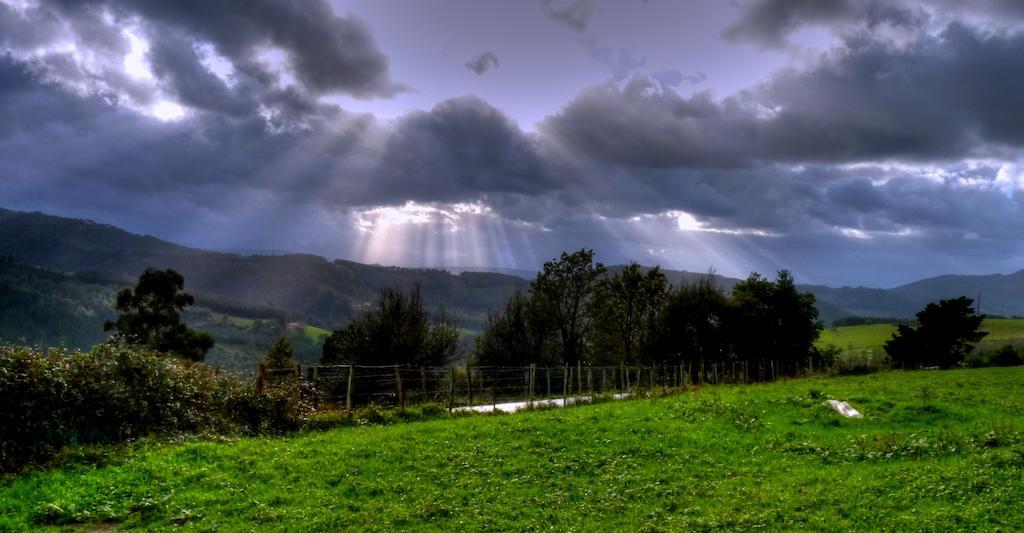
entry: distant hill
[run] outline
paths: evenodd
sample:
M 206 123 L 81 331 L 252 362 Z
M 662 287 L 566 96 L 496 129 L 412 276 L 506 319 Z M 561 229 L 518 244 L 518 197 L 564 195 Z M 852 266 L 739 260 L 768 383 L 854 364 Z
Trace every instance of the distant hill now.
M 91 221 L 0 209 L 0 256 L 18 258 L 20 262 L 8 262 L 0 274 L 0 296 L 10 302 L 6 315 L 0 315 L 0 334 L 5 326 L 10 334 L 0 340 L 29 339 L 34 344 L 84 344 L 104 337 L 92 327 L 112 314 L 112 295 L 121 288 L 131 286 L 145 267 L 174 268 L 186 277 L 186 290 L 196 295 L 198 309 L 188 316 L 190 322 L 212 328 L 222 345 L 218 358 L 256 358 L 264 342 L 279 333 L 284 324 L 297 322 L 308 328 L 334 329 L 344 324 L 375 300 L 381 287 L 409 288 L 418 283 L 429 310 L 445 309 L 468 331 L 478 331 L 485 325 L 487 312 L 499 310 L 514 291 L 526 289 L 536 273 L 517 269 L 454 267 L 442 269 L 416 269 L 370 265 L 303 254 L 246 255 L 198 250 Z M 964 295 L 981 299 L 983 313 L 1024 316 L 1024 270 L 1011 275 L 939 276 L 891 289 L 800 285 L 798 289 L 814 293 L 822 319 L 828 324 L 838 318 L 853 316 L 911 317 L 929 302 Z M 662 269 L 672 285 L 694 282 L 708 274 Z M 741 280 L 714 274 L 715 284 L 728 291 Z M 299 346 L 304 358 L 314 358 L 316 346 Z M 608 267 L 611 274 L 622 270 L 623 264 Z
M 27 265 L 16 259 L 3 256 L 0 260 L 0 342 L 43 347 L 62 347 L 84 349 L 105 341 L 110 335 L 104 331 L 104 322 L 117 318 L 113 303 L 117 292 L 132 284 L 104 278 L 91 274 L 76 274 L 52 271 Z M 296 358 L 307 364 L 319 360 L 323 332 L 310 326 L 294 325 L 281 310 L 249 305 L 194 292 L 197 304 L 185 310 L 184 319 L 190 326 L 212 334 L 216 340 L 215 348 L 207 355 L 206 363 L 226 369 L 251 372 L 273 341 L 282 335 L 288 335 L 296 350 Z
M 188 290 L 245 304 L 279 310 L 293 319 L 325 328 L 334 328 L 346 323 L 365 306 L 373 302 L 382 287 L 408 288 L 420 283 L 424 300 L 433 309 L 445 308 L 466 327 L 477 330 L 483 324 L 487 311 L 499 308 L 514 290 L 527 287 L 528 282 L 520 277 L 494 273 L 463 272 L 457 276 L 442 270 L 375 266 L 340 260 L 332 262 L 318 256 L 303 254 L 246 256 L 193 249 L 148 236 L 135 235 L 115 227 L 86 220 L 4 210 L 0 215 L 0 255 L 12 255 L 31 265 L 59 271 L 97 274 L 129 284 L 147 267 L 173 268 L 184 275 Z

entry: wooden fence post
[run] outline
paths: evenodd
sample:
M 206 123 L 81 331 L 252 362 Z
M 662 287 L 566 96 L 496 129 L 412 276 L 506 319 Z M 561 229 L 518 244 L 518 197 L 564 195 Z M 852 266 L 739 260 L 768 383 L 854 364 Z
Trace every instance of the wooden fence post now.
M 346 399 L 346 408 L 350 415 L 351 414 L 353 405 L 353 397 L 354 375 L 354 364 L 349 363 L 349 371 L 347 384 Z
M 593 367 L 588 367 L 587 379 L 587 383 L 589 391 L 591 396 L 594 396 L 593 379 Z
M 401 368 L 397 366 L 395 367 L 396 385 L 400 409 L 402 411 L 404 411 L 405 403 L 403 387 L 402 388 Z
M 421 379 L 421 383 L 423 399 L 424 402 L 428 401 L 428 395 L 427 384 L 426 371 L 424 367 L 421 367 L 420 371 Z
M 567 363 L 564 365 L 563 382 L 563 407 L 567 405 L 568 396 L 569 372 L 569 366 Z
M 528 397 L 530 406 L 533 407 L 534 395 L 534 391 L 536 364 L 531 364 L 529 374 L 529 392 Z
M 472 392 L 473 394 L 472 379 L 471 368 L 467 363 L 465 367 L 467 375 L 468 395 L 468 404 L 471 405 L 473 404 L 473 397 Z
M 454 405 L 454 394 L 455 390 L 456 370 L 454 366 L 451 367 L 450 378 L 449 399 L 448 403 L 450 410 Z
M 550 367 L 546 367 L 546 397 L 551 397 L 552 392 L 551 391 L 551 378 Z
M 262 393 L 264 389 L 265 371 L 266 368 L 264 363 L 258 363 L 256 371 L 256 380 L 255 385 L 257 393 Z
M 576 377 L 577 379 L 577 387 L 576 394 L 581 396 L 583 392 L 582 383 L 582 365 L 581 361 L 577 361 L 577 373 Z

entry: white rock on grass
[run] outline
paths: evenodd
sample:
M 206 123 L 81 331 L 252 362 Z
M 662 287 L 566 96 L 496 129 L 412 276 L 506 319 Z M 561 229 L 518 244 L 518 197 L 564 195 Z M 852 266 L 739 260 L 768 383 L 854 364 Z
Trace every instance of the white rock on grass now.
M 845 417 L 862 418 L 863 415 L 844 401 L 832 400 L 828 400 L 827 403 L 833 410 Z

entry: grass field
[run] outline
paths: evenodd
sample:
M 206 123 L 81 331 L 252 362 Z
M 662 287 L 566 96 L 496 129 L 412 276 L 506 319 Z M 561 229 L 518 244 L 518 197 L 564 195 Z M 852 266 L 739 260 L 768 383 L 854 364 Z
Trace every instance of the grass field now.
M 303 330 L 304 334 L 310 339 L 315 342 L 320 342 L 322 341 L 331 334 L 331 331 L 314 326 L 308 325 L 304 325 Z
M 107 466 L 71 466 L 25 474 L 0 482 L 0 531 L 34 530 L 44 524 L 81 522 L 106 527 L 211 530 L 621 530 L 662 531 L 719 529 L 932 530 L 1012 530 L 1024 524 L 1024 367 L 1011 368 L 874 374 L 860 377 L 795 380 L 763 385 L 707 387 L 670 396 L 509 415 L 478 416 L 391 425 L 342 428 L 283 437 L 137 447 Z M 822 404 L 827 397 L 846 399 L 867 415 L 864 419 L 841 419 Z
M 884 354 L 884 343 L 891 338 L 897 327 L 890 324 L 872 324 L 824 329 L 815 345 L 821 347 L 831 344 L 837 346 L 847 352 L 858 353 L 869 351 L 879 355 Z M 989 333 L 983 340 L 983 344 L 987 346 L 1001 345 L 1008 343 L 1024 343 L 1024 319 L 986 319 L 980 329 Z

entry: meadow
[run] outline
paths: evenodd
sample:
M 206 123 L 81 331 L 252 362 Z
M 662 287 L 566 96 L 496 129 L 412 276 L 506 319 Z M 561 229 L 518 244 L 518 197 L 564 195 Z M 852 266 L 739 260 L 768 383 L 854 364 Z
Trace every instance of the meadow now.
M 94 465 L 95 456 L 83 451 L 81 460 L 0 480 L 0 531 L 34 530 L 45 526 L 209 530 L 571 530 L 668 531 L 726 529 L 923 530 L 1013 530 L 1024 523 L 1024 367 L 889 373 L 847 377 L 796 379 L 767 384 L 694 388 L 667 395 L 516 414 L 451 417 L 440 411 L 438 420 L 308 431 L 281 437 L 222 439 L 197 442 L 136 444 L 123 451 L 103 454 L 107 464 Z M 824 405 L 828 398 L 846 400 L 866 415 L 863 419 L 841 418 Z
M 821 348 L 830 344 L 841 348 L 846 355 L 870 353 L 879 356 L 884 355 L 884 345 L 898 329 L 892 324 L 869 324 L 824 329 L 815 344 Z M 1024 319 L 999 319 L 989 318 L 984 320 L 980 329 L 989 333 L 978 346 L 983 350 L 990 350 L 1006 344 L 1024 344 Z

